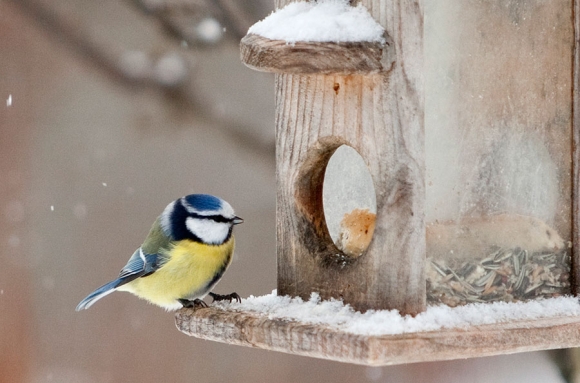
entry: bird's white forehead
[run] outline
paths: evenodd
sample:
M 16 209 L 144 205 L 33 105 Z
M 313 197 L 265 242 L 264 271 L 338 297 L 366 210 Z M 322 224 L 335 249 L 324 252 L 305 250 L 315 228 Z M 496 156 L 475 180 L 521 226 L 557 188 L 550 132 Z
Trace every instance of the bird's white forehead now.
M 205 210 L 201 210 L 197 209 L 187 202 L 186 198 L 182 198 L 181 200 L 184 207 L 189 213 L 196 214 L 201 216 L 220 215 L 224 217 L 229 219 L 234 218 L 235 214 L 233 209 L 229 203 L 221 199 L 221 206 L 219 209 Z

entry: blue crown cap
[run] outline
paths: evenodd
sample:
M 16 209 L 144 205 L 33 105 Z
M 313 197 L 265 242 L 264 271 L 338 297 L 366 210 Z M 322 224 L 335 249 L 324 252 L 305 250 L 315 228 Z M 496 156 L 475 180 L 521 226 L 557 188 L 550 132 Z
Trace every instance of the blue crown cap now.
M 222 209 L 222 204 L 221 199 L 211 195 L 203 194 L 192 194 L 184 197 L 184 198 L 188 204 L 198 211 L 216 211 Z

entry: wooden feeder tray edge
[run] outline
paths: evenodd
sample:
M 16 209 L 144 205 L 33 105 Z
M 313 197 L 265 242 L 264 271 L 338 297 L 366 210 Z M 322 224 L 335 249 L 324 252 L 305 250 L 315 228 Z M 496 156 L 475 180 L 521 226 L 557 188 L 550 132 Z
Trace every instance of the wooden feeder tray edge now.
M 580 346 L 580 317 L 573 316 L 513 321 L 512 322 L 424 332 L 409 333 L 394 335 L 359 335 L 336 330 L 321 324 L 316 325 L 281 319 L 269 319 L 267 314 L 229 310 L 222 308 L 211 307 L 205 308 L 180 310 L 175 314 L 176 326 L 182 333 L 202 339 L 331 360 L 372 366 L 393 365 L 407 363 L 461 359 L 551 349 L 576 347 Z

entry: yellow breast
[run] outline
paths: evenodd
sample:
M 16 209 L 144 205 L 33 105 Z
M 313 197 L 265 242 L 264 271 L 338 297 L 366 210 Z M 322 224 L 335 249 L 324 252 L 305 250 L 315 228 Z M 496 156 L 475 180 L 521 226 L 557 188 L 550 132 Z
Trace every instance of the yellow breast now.
M 211 282 L 216 283 L 231 262 L 234 249 L 234 240 L 233 235 L 230 240 L 223 244 L 218 246 L 205 245 L 188 240 L 177 242 L 169 251 L 167 255 L 169 259 L 163 266 L 151 275 L 137 279 L 118 289 L 128 291 L 157 305 L 170 309 L 176 309 L 181 306 L 176 299 L 193 299 L 200 298 L 206 295 L 212 287 Z

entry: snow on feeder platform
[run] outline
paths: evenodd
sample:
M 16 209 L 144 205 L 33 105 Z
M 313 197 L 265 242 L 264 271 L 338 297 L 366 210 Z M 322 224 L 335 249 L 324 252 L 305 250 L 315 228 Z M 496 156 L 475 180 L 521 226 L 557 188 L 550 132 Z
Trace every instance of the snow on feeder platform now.
M 181 331 L 197 337 L 348 362 L 377 365 L 471 357 L 580 345 L 578 302 L 579 154 L 578 104 L 580 5 L 562 0 L 545 3 L 522 0 L 474 2 L 402 1 L 371 0 L 351 2 L 336 0 L 294 3 L 278 0 L 279 11 L 253 26 L 241 43 L 242 61 L 253 69 L 276 73 L 277 231 L 278 297 L 249 298 L 241 304 L 222 305 L 198 310 L 181 310 L 175 318 Z M 343 147 L 357 152 L 370 176 L 376 207 L 351 209 L 335 224 L 323 196 L 330 161 Z M 347 162 L 342 168 L 347 183 L 354 173 Z M 338 310 L 332 315 L 317 315 L 330 306 Z M 256 309 L 265 300 L 272 304 Z M 339 235 L 330 232 L 339 225 Z M 310 312 L 305 317 L 292 312 Z

